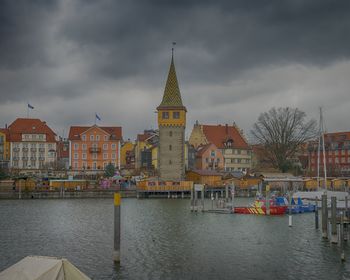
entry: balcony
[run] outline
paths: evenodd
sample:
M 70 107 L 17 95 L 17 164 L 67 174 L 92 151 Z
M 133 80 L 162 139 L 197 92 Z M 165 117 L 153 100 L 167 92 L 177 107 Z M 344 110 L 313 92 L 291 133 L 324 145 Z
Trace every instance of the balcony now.
M 23 153 L 24 152 L 28 152 L 28 148 L 22 148 Z
M 30 149 L 31 151 L 32 152 L 36 153 L 37 151 L 37 149 L 36 148 L 32 148 Z
M 46 159 L 43 157 L 39 157 L 39 161 L 44 161 Z
M 19 152 L 21 150 L 18 148 L 13 148 L 14 153 L 15 152 Z
M 24 161 L 27 161 L 28 159 L 28 157 L 22 157 L 23 162 Z
M 101 152 L 101 148 L 95 147 L 90 147 L 89 150 L 90 153 L 100 153 Z
M 45 152 L 45 148 L 39 148 L 39 152 Z
M 36 159 L 36 157 L 30 157 L 30 160 L 35 161 Z

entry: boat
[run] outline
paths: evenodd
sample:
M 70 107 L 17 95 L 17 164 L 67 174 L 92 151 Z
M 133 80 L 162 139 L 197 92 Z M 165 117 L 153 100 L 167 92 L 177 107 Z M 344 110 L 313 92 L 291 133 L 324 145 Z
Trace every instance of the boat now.
M 236 207 L 233 208 L 233 213 L 240 214 L 247 214 L 264 215 L 268 215 L 266 209 L 266 200 L 262 199 L 256 199 L 250 206 Z M 270 215 L 283 215 L 285 214 L 288 207 L 287 205 L 277 205 L 277 204 L 275 199 L 271 199 L 269 200 L 270 208 L 269 206 L 270 212 L 269 216 Z
M 281 197 L 277 197 L 276 200 L 276 205 L 282 206 L 283 205 L 287 206 L 286 213 L 289 213 L 289 209 L 290 209 L 292 214 L 306 213 L 315 212 L 316 207 L 315 204 L 311 204 L 310 202 L 306 204 L 304 203 L 300 197 L 297 198 L 297 202 L 296 203 L 294 198 L 292 198 L 291 203 L 291 207 L 289 208 L 289 204 L 286 199 L 287 198 Z

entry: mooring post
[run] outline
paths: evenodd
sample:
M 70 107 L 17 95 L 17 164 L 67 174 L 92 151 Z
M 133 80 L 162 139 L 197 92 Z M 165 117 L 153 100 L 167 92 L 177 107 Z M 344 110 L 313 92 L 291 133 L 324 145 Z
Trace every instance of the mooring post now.
M 348 208 L 348 196 L 345 196 L 345 218 L 349 217 Z
M 194 200 L 194 207 L 195 209 L 193 210 L 197 212 L 198 210 L 198 193 L 196 189 L 194 191 L 195 202 Z
M 229 201 L 229 187 L 227 183 L 225 186 L 225 202 L 228 203 Z
M 211 193 L 211 208 L 213 211 L 214 203 L 214 195 L 212 191 Z
M 235 187 L 234 183 L 232 183 L 231 188 L 231 201 L 232 209 L 234 209 L 234 201 L 235 191 Z
M 293 181 L 290 181 L 290 190 L 289 195 L 290 193 L 289 198 L 289 212 L 288 223 L 289 227 L 292 227 L 292 205 L 291 205 L 293 193 Z
M 319 222 L 318 207 L 318 199 L 316 196 L 315 201 L 315 228 L 318 229 L 319 227 Z
M 343 212 L 341 212 L 340 217 L 340 240 L 341 256 L 341 261 L 344 262 L 345 260 L 344 243 L 344 216 Z
M 324 239 L 328 239 L 328 212 L 327 199 L 327 195 L 323 194 L 322 197 L 321 203 L 322 221 L 322 236 Z
M 22 183 L 20 179 L 18 182 L 19 182 L 19 199 L 21 199 L 21 187 Z
M 219 204 L 218 199 L 218 192 L 216 192 L 215 195 L 216 205 L 216 207 L 217 209 Z
M 190 206 L 190 211 L 192 211 L 193 213 L 194 209 L 194 186 L 191 187 L 191 191 Z
M 220 194 L 220 198 L 221 198 L 225 197 L 223 195 L 223 190 L 221 190 Z
M 335 243 L 334 244 L 338 243 L 337 228 L 337 204 L 336 197 L 331 197 L 331 243 Z
M 184 192 L 181 192 L 181 198 L 184 199 Z
M 266 199 L 266 215 L 270 215 L 270 186 L 268 185 L 266 185 L 266 197 L 265 195 Z
M 121 203 L 121 198 L 120 193 L 114 193 L 114 245 L 113 258 L 114 262 L 120 262 L 120 241 L 121 233 L 120 235 L 121 215 L 120 207 Z
M 204 190 L 204 186 L 202 186 L 201 193 L 201 209 L 203 213 L 204 211 L 204 197 L 205 193 Z

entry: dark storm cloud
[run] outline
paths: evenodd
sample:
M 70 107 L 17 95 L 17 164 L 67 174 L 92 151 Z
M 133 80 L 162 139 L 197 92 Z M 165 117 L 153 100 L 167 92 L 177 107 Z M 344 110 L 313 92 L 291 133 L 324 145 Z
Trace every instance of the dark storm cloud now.
M 333 69 L 331 74 L 321 69 L 332 69 L 333 65 L 349 60 L 350 52 L 350 1 L 304 1 L 300 0 L 276 1 L 118 1 L 111 0 L 91 1 L 82 0 L 78 1 L 16 1 L 0 1 L 0 92 L 2 103 L 0 114 L 2 119 L 12 113 L 18 104 L 29 101 L 45 106 L 48 112 L 55 112 L 57 108 L 52 100 L 56 98 L 71 111 L 62 118 L 62 112 L 57 111 L 53 123 L 67 125 L 67 116 L 78 121 L 84 120 L 85 109 L 100 110 L 108 103 L 108 109 L 119 113 L 118 118 L 134 128 L 147 127 L 147 122 L 153 122 L 153 111 L 160 101 L 169 64 L 171 41 L 177 41 L 175 56 L 181 90 L 187 107 L 205 121 L 214 118 L 219 121 L 231 120 L 237 116 L 228 116 L 219 110 L 226 110 L 226 106 L 237 106 L 238 112 L 243 103 L 250 110 L 259 108 L 262 99 L 276 102 L 268 105 L 280 104 L 278 96 L 289 96 L 290 92 L 295 93 L 295 87 L 308 88 L 308 98 L 296 97 L 290 101 L 309 109 L 319 89 L 318 73 L 332 85 L 332 80 L 327 80 L 330 75 L 334 81 L 341 70 L 348 70 L 347 66 Z M 328 89 L 341 97 L 349 86 L 346 82 L 340 86 Z M 146 118 L 139 111 L 139 104 L 145 105 L 144 111 L 149 111 L 151 115 Z M 137 111 L 132 117 L 140 122 L 136 125 L 130 124 L 130 111 Z M 315 82 L 310 83 L 297 73 L 302 73 Z M 208 106 L 216 108 L 214 112 L 200 110 Z M 328 100 L 324 92 L 324 103 Z M 341 100 L 334 97 L 334 102 Z M 50 118 L 49 113 L 45 117 Z

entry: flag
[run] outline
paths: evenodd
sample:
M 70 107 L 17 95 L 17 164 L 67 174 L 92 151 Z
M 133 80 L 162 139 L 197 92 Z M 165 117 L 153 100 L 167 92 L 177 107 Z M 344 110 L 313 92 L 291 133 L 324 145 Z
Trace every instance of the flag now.
M 95 118 L 100 121 L 101 121 L 101 119 L 97 114 L 96 112 L 95 114 Z
M 34 109 L 34 106 L 33 106 L 28 103 L 28 108 L 33 109 Z

